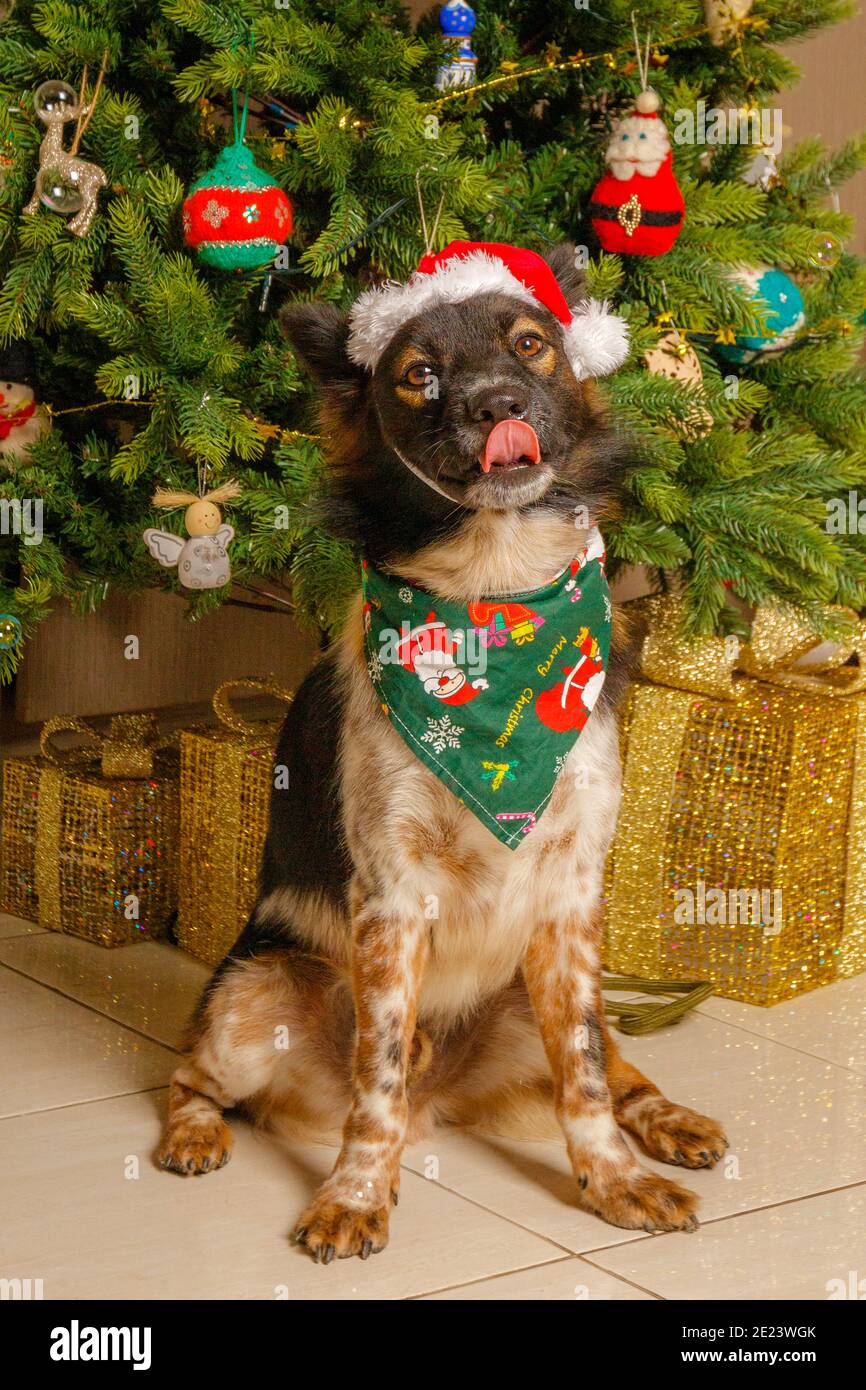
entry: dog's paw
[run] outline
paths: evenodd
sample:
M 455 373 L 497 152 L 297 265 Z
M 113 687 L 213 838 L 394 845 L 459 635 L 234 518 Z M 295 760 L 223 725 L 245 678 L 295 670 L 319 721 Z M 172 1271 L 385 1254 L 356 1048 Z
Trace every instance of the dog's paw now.
M 206 1123 L 176 1123 L 167 1129 L 158 1156 L 159 1165 L 167 1170 L 178 1172 L 185 1176 L 202 1174 L 222 1167 L 228 1162 L 233 1144 L 233 1139 L 228 1126 L 220 1117 Z
M 690 1168 L 712 1167 L 723 1157 L 728 1145 L 722 1127 L 716 1121 L 658 1096 L 646 1101 L 634 1117 L 624 1116 L 623 1123 L 639 1140 L 649 1156 L 660 1161 Z
M 307 1250 L 318 1263 L 329 1264 L 334 1257 L 343 1258 L 356 1255 L 363 1259 L 382 1251 L 388 1243 L 390 1208 L 384 1205 L 360 1207 L 341 1202 L 338 1197 L 324 1192 L 318 1195 L 302 1215 L 293 1233 L 293 1240 Z
M 651 1232 L 674 1231 L 693 1232 L 699 1225 L 696 1213 L 698 1197 L 669 1179 L 636 1166 L 624 1173 L 615 1174 L 602 1179 L 591 1173 L 578 1175 L 581 1205 L 611 1224 L 628 1229 L 641 1229 Z

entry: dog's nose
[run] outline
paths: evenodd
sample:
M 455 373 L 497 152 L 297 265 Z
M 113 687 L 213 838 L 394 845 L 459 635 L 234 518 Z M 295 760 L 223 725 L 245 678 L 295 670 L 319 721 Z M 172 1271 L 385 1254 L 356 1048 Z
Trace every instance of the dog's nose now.
M 508 418 L 523 419 L 528 411 L 528 398 L 519 388 L 498 386 L 486 388 L 477 392 L 467 400 L 467 409 L 470 418 L 473 422 L 491 427 Z

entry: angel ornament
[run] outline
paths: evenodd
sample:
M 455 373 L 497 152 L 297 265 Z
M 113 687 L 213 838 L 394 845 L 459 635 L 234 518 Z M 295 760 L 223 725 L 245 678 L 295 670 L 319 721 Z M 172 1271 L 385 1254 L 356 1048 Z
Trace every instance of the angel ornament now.
M 201 496 L 186 492 L 159 489 L 152 499 L 155 506 L 166 507 L 186 506 L 184 521 L 188 536 L 186 540 L 172 532 L 149 528 L 144 533 L 144 539 L 151 555 L 167 568 L 177 567 L 179 581 L 185 588 L 199 590 L 221 587 L 230 582 L 231 574 L 228 546 L 234 535 L 233 527 L 223 523 L 218 504 L 229 501 L 241 494 L 237 483 L 231 481 Z

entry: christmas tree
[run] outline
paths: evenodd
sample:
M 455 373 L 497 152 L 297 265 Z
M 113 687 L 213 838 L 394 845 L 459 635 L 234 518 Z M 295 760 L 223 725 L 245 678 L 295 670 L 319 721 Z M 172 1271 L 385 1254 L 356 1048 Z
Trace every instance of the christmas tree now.
M 314 499 L 326 483 L 309 386 L 283 340 L 278 311 L 288 300 L 322 298 L 347 307 L 363 285 L 412 272 L 426 246 L 419 201 L 439 248 L 454 238 L 517 243 L 541 252 L 567 238 L 584 258 L 589 293 L 613 302 L 631 325 L 632 357 L 606 386 L 619 424 L 634 433 L 642 455 L 622 511 L 604 521 L 612 559 L 681 575 L 688 630 L 705 634 L 731 623 L 730 588 L 748 604 L 791 604 L 820 631 L 834 631 L 833 605 L 866 606 L 866 548 L 856 525 L 828 524 L 833 504 L 866 482 L 866 393 L 857 364 L 863 340 L 866 269 L 844 249 L 852 228 L 831 195 L 866 159 L 864 137 L 831 154 L 814 139 L 776 157 L 779 92 L 797 82 L 797 68 L 774 47 L 848 15 L 840 0 L 762 0 L 739 20 L 715 0 L 611 0 L 601 13 L 571 0 L 481 0 L 459 84 L 434 11 L 414 30 L 398 0 L 41 0 L 16 0 L 0 25 L 0 350 L 0 423 L 13 443 L 24 414 L 34 442 L 0 456 L 2 612 L 25 637 L 61 595 L 86 612 L 113 586 L 178 585 L 177 571 L 159 566 L 141 539 L 146 528 L 182 529 L 151 502 L 156 488 L 198 494 L 237 480 L 241 494 L 230 503 L 232 579 L 247 590 L 283 578 L 303 619 L 333 631 L 357 582 L 357 556 L 318 525 Z M 664 201 L 635 233 L 627 201 L 606 202 L 605 151 L 642 122 L 665 122 L 674 159 L 668 187 L 682 190 L 685 219 Z M 235 216 L 207 198 L 207 175 L 222 153 L 255 166 L 264 224 L 217 238 L 219 220 Z M 197 617 L 233 592 L 226 586 L 184 591 Z M 10 676 L 27 642 L 2 643 L 0 673 Z M 39 544 L 26 507 L 38 499 L 43 509 Z M 48 132 L 62 141 L 40 159 L 39 147 Z

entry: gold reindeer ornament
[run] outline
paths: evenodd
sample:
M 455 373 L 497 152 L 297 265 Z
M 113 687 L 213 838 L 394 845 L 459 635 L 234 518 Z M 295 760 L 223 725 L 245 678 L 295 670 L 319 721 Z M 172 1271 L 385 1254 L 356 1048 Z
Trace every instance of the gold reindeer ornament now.
M 83 99 L 65 82 L 54 80 L 43 82 L 34 93 L 34 109 L 47 128 L 47 133 L 40 145 L 39 166 L 33 196 L 22 210 L 25 214 L 36 214 L 41 203 L 61 214 L 75 213 L 67 227 L 77 236 L 87 236 L 97 210 L 99 190 L 107 184 L 107 176 L 100 166 L 77 155 L 78 146 L 96 102 L 103 75 L 101 70 L 90 104 L 84 104 Z M 77 125 L 70 150 L 64 150 L 64 126 L 75 119 Z

